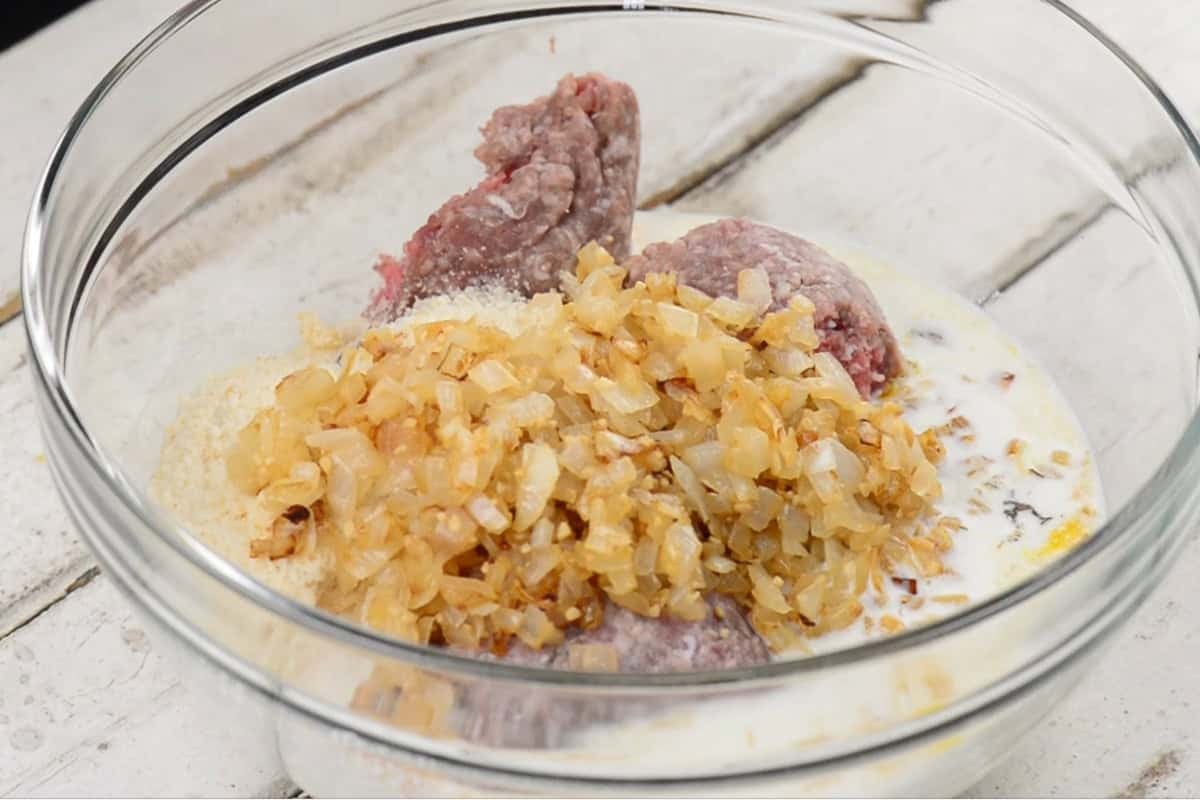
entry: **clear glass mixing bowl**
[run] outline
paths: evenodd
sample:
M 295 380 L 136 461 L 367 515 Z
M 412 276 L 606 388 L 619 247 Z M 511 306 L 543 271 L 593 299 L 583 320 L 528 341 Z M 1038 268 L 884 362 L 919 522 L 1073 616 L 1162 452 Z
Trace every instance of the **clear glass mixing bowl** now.
M 25 246 L 24 303 L 47 450 L 68 509 L 106 571 L 209 683 L 215 699 L 272 719 L 282 757 L 295 780 L 314 794 L 951 794 L 973 782 L 1076 683 L 1091 657 L 1158 581 L 1195 521 L 1197 505 L 1197 279 L 1200 184 L 1196 143 L 1167 100 L 1122 52 L 1059 4 L 1029 0 L 793 0 L 653 2 L 298 0 L 287 5 L 197 1 L 142 41 L 99 85 L 71 122 L 36 195 Z M 1113 515 L 1085 544 L 1020 585 L 939 624 L 841 652 L 741 671 L 648 677 L 554 673 L 476 662 L 388 640 L 275 594 L 209 553 L 156 509 L 144 491 L 178 401 L 211 373 L 297 343 L 297 310 L 341 320 L 356 314 L 374 281 L 369 267 L 379 250 L 394 251 L 440 200 L 473 182 L 475 128 L 495 106 L 544 94 L 563 72 L 601 70 L 634 84 L 644 109 L 643 205 L 750 217 L 844 241 L 979 301 L 1053 373 L 1090 434 Z M 590 732 L 565 749 L 524 749 L 427 736 L 401 718 L 386 721 L 357 710 L 354 693 L 374 670 L 401 671 L 430 690 L 510 692 L 515 710 L 527 703 L 660 703 L 662 714 Z

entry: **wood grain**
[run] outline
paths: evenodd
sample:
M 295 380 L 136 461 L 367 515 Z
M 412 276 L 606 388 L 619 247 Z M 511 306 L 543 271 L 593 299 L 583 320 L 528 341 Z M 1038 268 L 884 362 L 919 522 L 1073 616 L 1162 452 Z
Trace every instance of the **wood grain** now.
M 16 296 L 23 228 L 36 184 L 50 155 L 52 147 L 73 112 L 97 81 L 132 45 L 162 19 L 167 10 L 159 0 L 120 0 L 119 14 L 103 3 L 90 3 L 28 39 L 0 53 L 0 108 L 5 109 L 0 154 L 0 275 L 0 297 L 7 301 Z M 69 60 L 54 54 L 69 43 Z M 48 60 L 53 60 L 53 69 L 48 71 Z
M 746 215 L 837 240 L 867 243 L 882 257 L 950 285 L 979 301 L 1020 277 L 1094 221 L 1110 202 L 1043 142 L 951 91 L 937 88 L 915 75 L 874 68 L 794 119 L 678 200 L 682 210 Z M 1072 4 L 1133 53 L 1185 113 L 1200 116 L 1200 56 L 1191 44 L 1200 34 L 1200 19 L 1167 0 L 1130 5 L 1103 0 L 1080 0 Z M 932 4 L 927 12 L 948 32 L 927 37 L 943 46 L 948 35 L 963 49 L 995 50 L 995 41 L 1012 42 L 1014 59 L 1030 59 L 1028 43 L 1041 33 L 1020 28 L 1025 19 L 987 2 Z M 1122 145 L 1110 154 L 1123 181 L 1169 168 L 1184 155 L 1179 144 L 1142 133 L 1141 120 L 1135 116 L 1105 136 Z M 1066 71 L 1074 102 L 1105 104 L 1109 90 L 1106 82 Z M 1053 70 L 1054 46 L 1045 46 L 1045 71 Z M 876 21 L 870 25 L 886 33 L 890 25 Z M 920 43 L 921 31 L 904 30 Z M 911 114 L 912 104 L 920 104 L 923 114 Z
M 287 797 L 295 791 L 279 769 L 270 719 L 226 697 L 213 696 L 211 686 L 181 677 L 179 667 L 142 628 L 141 622 L 107 579 L 101 576 L 0 643 L 0 796 L 152 796 Z
M 1195 312 L 1189 309 L 1185 290 L 1163 264 L 1154 259 L 1136 225 L 1118 212 L 1108 211 L 985 306 L 1007 332 L 1014 334 L 1051 374 L 1085 428 L 1101 467 L 1102 482 L 1110 509 L 1124 504 L 1166 457 L 1194 412 L 1198 331 Z
M 0 462 L 0 518 L 4 519 L 7 535 L 0 537 L 0 637 L 35 614 L 49 602 L 65 593 L 67 587 L 94 563 L 75 533 L 56 494 L 43 451 L 33 403 L 31 377 L 27 371 L 24 333 L 20 324 L 0 326 L 0 441 L 5 442 L 4 457 Z
M 384 67 L 345 70 L 305 84 L 302 102 L 274 102 L 253 111 L 253 124 L 223 130 L 220 144 L 190 157 L 183 169 L 195 177 L 183 192 L 177 213 L 141 224 L 132 239 L 121 244 L 136 251 L 152 243 L 174 224 L 234 191 L 256 196 L 256 213 L 268 219 L 304 203 L 304 198 L 335 190 L 366 170 L 389 170 L 393 175 L 392 194 L 402 185 L 428 186 L 428 194 L 415 195 L 411 213 L 397 218 L 396 232 L 415 228 L 440 201 L 441 184 L 428 182 L 428 171 L 460 189 L 478 178 L 479 168 L 469 156 L 478 139 L 477 128 L 499 102 L 523 102 L 552 88 L 547 76 L 598 69 L 631 82 L 640 93 L 645 131 L 641 193 L 652 204 L 676 197 L 768 136 L 790 117 L 856 77 L 860 62 L 834 49 L 815 46 L 799 51 L 788 37 L 762 40 L 749 29 L 726 32 L 728 47 L 755 48 L 755 57 L 734 67 L 707 56 L 713 30 L 697 20 L 651 29 L 625 21 L 604 19 L 582 26 L 571 21 L 520 28 L 502 40 L 461 38 L 442 50 L 413 48 L 374 56 L 389 59 Z M 665 68 L 654 40 L 670 30 L 674 68 L 687 68 L 688 80 L 669 83 L 656 76 Z M 118 123 L 133 141 L 162 125 L 145 110 Z M 24 124 L 50 138 L 65 124 L 67 113 L 31 115 Z M 0 295 L 15 288 L 19 227 L 13 224 L 11 269 L 0 268 Z M 18 162 L 32 166 L 9 182 L 31 196 L 39 162 L 27 157 Z M 901 0 L 891 4 L 896 12 L 918 18 L 925 0 Z M 12 208 L 23 208 L 28 197 L 3 198 Z M 247 184 L 275 180 L 275 190 Z M 506 86 L 509 96 L 497 97 L 496 86 Z M 0 155 L 0 167 L 19 163 Z M 181 270 L 197 256 L 175 262 Z M 164 157 L 171 136 L 159 143 Z M 694 109 L 694 114 L 680 115 L 679 108 Z

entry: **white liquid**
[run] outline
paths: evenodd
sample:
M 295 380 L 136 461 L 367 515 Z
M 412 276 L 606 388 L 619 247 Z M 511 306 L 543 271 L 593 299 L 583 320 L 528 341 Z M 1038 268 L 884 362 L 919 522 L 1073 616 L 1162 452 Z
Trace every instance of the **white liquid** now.
M 911 368 L 900 380 L 914 390 L 915 405 L 904 413 L 915 432 L 943 425 L 960 416 L 971 424 L 960 432 L 975 439 L 942 436 L 948 452 L 938 471 L 945 495 L 937 505 L 942 514 L 960 518 L 967 528 L 955 536 L 953 549 L 943 555 L 948 574 L 919 582 L 920 603 L 902 602 L 907 587 L 890 585 L 883 605 L 866 596 L 867 618 L 886 612 L 911 627 L 930 622 L 987 598 L 1028 576 L 1096 527 L 1104 516 L 1104 502 L 1090 446 L 1071 408 L 1048 376 L 982 310 L 950 292 L 923 283 L 908 274 L 827 242 L 818 242 L 861 277 L 874 292 Z M 634 228 L 634 248 L 677 238 L 715 218 L 667 211 L 640 214 Z M 873 637 L 863 619 L 848 629 L 813 640 L 810 648 L 818 653 L 842 648 Z M 1007 453 L 1012 442 L 1022 443 L 1020 459 Z M 1067 455 L 1068 464 L 1053 463 L 1055 452 Z M 1030 506 L 1041 518 L 1021 506 L 1005 505 L 1005 500 Z

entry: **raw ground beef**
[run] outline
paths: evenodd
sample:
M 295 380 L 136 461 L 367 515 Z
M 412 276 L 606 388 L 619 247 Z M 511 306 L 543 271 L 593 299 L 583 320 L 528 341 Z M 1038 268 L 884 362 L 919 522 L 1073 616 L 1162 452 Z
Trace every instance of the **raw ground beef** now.
M 770 661 L 769 650 L 733 601 L 718 597 L 711 600 L 711 606 L 720 612 L 701 622 L 648 618 L 608 603 L 603 623 L 594 630 L 570 632 L 562 646 L 535 651 L 518 644 L 500 659 L 506 663 L 561 669 L 569 669 L 570 649 L 574 645 L 607 644 L 616 651 L 621 673 L 656 673 L 748 667 Z M 463 738 L 496 747 L 553 748 L 567 744 L 570 736 L 591 725 L 621 721 L 661 711 L 668 705 L 665 701 L 636 697 L 547 694 L 542 689 L 503 685 L 468 686 L 459 693 L 456 726 Z
M 562 77 L 553 93 L 529 104 L 498 108 L 482 130 L 484 140 L 474 153 L 487 169 L 485 181 L 466 193 L 449 199 L 409 240 L 400 259 L 382 256 L 376 267 L 385 282 L 372 299 L 366 315 L 374 322 L 395 320 L 414 300 L 473 285 L 498 283 L 526 295 L 558 287 L 560 271 L 572 268 L 577 250 L 594 239 L 619 260 L 629 255 L 640 154 L 640 125 L 637 99 L 630 86 L 598 74 Z
M 642 253 L 624 261 L 631 282 L 641 280 L 649 273 L 675 271 L 680 281 L 713 296 L 737 297 L 737 272 L 750 266 L 766 270 L 772 287 L 775 308 L 784 307 L 794 294 L 803 294 L 815 304 L 815 326 L 823 349 L 843 363 L 864 398 L 879 389 L 900 371 L 901 360 L 896 341 L 870 289 L 843 264 L 812 243 L 769 226 L 742 219 L 726 219 L 698 227 L 674 242 L 649 245 Z

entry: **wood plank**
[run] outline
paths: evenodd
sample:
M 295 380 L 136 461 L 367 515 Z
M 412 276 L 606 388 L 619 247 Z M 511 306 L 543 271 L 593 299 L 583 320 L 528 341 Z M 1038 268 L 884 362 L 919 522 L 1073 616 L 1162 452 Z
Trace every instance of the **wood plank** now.
M 683 210 L 704 213 L 743 214 L 826 239 L 867 244 L 880 259 L 906 266 L 978 300 L 1015 277 L 1089 223 L 1109 201 L 1066 154 L 1039 133 L 958 88 L 913 71 L 873 67 L 865 75 L 696 188 L 677 204 Z M 928 28 L 897 23 L 877 23 L 870 26 L 911 36 L 915 42 L 957 48 L 968 59 L 986 63 L 984 53 L 998 53 L 981 40 L 1012 42 L 1024 74 L 1055 71 L 1054 93 L 1033 101 L 1051 107 L 1054 96 L 1089 97 L 1102 109 L 1110 91 L 1109 80 L 1131 82 L 1114 64 L 1104 76 L 1053 68 L 1059 53 L 1050 40 L 1054 27 L 1028 29 L 1037 16 L 1012 14 L 1008 8 L 977 1 L 933 5 L 928 14 L 936 24 Z M 1200 83 L 1184 79 L 1183 72 L 1194 75 L 1196 20 L 1183 23 L 1170 0 L 1153 0 L 1135 5 L 1088 0 L 1080 8 L 1106 12 L 1101 21 L 1166 78 L 1183 106 L 1200 112 Z M 1118 160 L 1126 177 L 1168 166 L 1183 153 L 1179 145 L 1157 137 L 1138 109 L 1105 124 L 1105 155 Z M 1045 63 L 1028 65 L 1032 41 Z M 1046 5 L 1041 12 L 1051 22 L 1057 12 Z
M 36 183 L 50 155 L 51 148 L 73 112 L 99 79 L 134 43 L 153 28 L 169 10 L 158 0 L 122 0 L 119 12 L 106 3 L 90 3 L 29 38 L 0 53 L 0 107 L 5 109 L 0 156 L 0 297 L 0 323 L 20 307 L 16 303 L 17 278 L 24 224 Z M 69 50 L 69 59 L 57 54 L 62 50 Z
M 162 640 L 150 636 L 111 583 L 103 575 L 0 642 L 0 750 L 0 796 L 148 796 L 287 797 L 296 789 L 282 774 L 276 753 L 271 719 L 210 685 L 185 676 Z
M 1200 39 L 1200 20 L 1193 7 L 1168 0 L 1152 0 L 1148 2 L 1130 3 L 1111 0 L 1071 0 L 1070 5 L 1135 58 L 1138 62 L 1192 121 L 1200 115 L 1200 82 L 1196 79 L 1200 66 L 1200 50 L 1185 45 Z
M 0 440 L 5 443 L 5 456 L 0 462 L 0 518 L 4 519 L 6 535 L 0 537 L 0 637 L 36 613 L 52 599 L 59 596 L 92 565 L 91 557 L 77 537 L 56 494 L 42 448 L 33 402 L 31 377 L 27 371 L 24 333 L 19 323 L 0 326 Z
M 806 105 L 854 77 L 860 62 L 818 42 L 801 51 L 783 34 L 763 40 L 752 28 L 721 30 L 728 46 L 755 51 L 755 58 L 734 69 L 708 56 L 713 22 L 681 18 L 672 24 L 672 69 L 686 71 L 687 81 L 663 81 L 662 27 L 648 28 L 623 19 L 531 23 L 502 40 L 459 37 L 448 51 L 420 45 L 382 54 L 304 86 L 305 104 L 277 100 L 254 112 L 257 126 L 253 135 L 240 135 L 236 127 L 221 134 L 224 144 L 211 159 L 191 158 L 197 184 L 181 198 L 206 203 L 284 157 L 296 165 L 305 157 L 296 147 L 322 136 L 327 159 L 305 164 L 288 190 L 288 204 L 297 203 L 297 188 L 314 195 L 366 168 L 388 172 L 393 195 L 399 182 L 423 189 L 410 193 L 412 208 L 399 208 L 391 229 L 397 237 L 419 224 L 447 193 L 471 184 L 480 171 L 469 155 L 477 140 L 476 129 L 499 102 L 522 102 L 549 89 L 551 77 L 570 71 L 601 70 L 634 83 L 642 100 L 645 133 L 641 194 L 652 201 L 675 196 L 763 138 Z M 88 57 L 63 85 L 72 91 L 21 119 L 16 156 L 0 157 L 0 177 L 6 178 L 0 208 L 11 210 L 11 237 L 0 235 L 12 253 L 1 252 L 0 301 L 15 290 L 20 225 L 48 151 L 46 145 L 56 137 L 93 78 L 137 37 L 118 29 L 107 47 Z M 314 16 L 306 23 L 257 25 L 278 37 L 278 46 L 315 40 Z M 153 106 L 133 106 L 121 121 L 133 138 L 162 126 L 152 117 Z M 216 67 L 233 75 L 250 74 L 266 64 L 250 47 Z M 140 96 L 156 90 L 152 71 L 118 92 Z M 890 4 L 900 16 L 918 17 L 927 0 L 899 0 Z M 0 99 L 20 107 L 30 105 L 16 84 L 0 84 Z M 201 81 L 174 89 L 194 93 L 198 104 L 210 94 Z M 14 73 L 32 71 L 35 56 L 11 63 Z M 250 4 L 242 12 L 251 26 L 264 8 Z M 376 4 L 351 7 L 355 16 L 368 19 Z M 25 49 L 36 54 L 51 50 L 55 39 L 45 44 Z M 6 72 L 6 56 L 0 58 L 0 76 Z M 176 134 L 164 130 L 164 147 Z M 68 27 L 63 35 L 75 37 L 76 27 Z M 142 243 L 154 231 L 140 232 Z M 203 15 L 193 25 L 209 24 Z
M 1194 410 L 1196 388 L 1195 345 L 1199 337 L 1195 315 L 1183 302 L 1184 291 L 1162 265 L 1151 261 L 1136 226 L 1116 211 L 1109 211 L 985 306 L 1004 328 L 1020 337 L 1055 377 L 1088 431 L 1099 464 L 1110 509 L 1124 502 L 1146 480 L 1175 441 Z M 1200 661 L 1200 622 L 1193 591 L 1200 578 L 1200 538 L 1193 537 L 1164 581 L 1094 665 L 1074 694 L 1019 745 L 1014 756 L 970 791 L 971 797 L 1060 796 L 1185 796 L 1200 778 L 1200 721 L 1191 705 L 1197 673 L 1182 666 Z
M 1196 676 L 1193 666 L 1200 658 L 1200 615 L 1196 614 L 1195 587 L 1200 581 L 1200 539 L 1194 539 L 1181 553 L 1179 562 L 1143 607 L 1102 654 L 1072 695 L 1020 743 L 1012 757 L 964 795 L 968 797 L 1180 797 L 1193 795 L 1200 782 L 1200 717 L 1196 712 Z
M 1101 469 L 1102 483 L 1111 509 L 1123 504 L 1161 463 L 1193 414 L 1197 387 L 1196 344 L 1200 339 L 1195 311 L 1188 308 L 1182 280 L 1158 260 L 1140 228 L 1117 211 L 1108 211 L 1032 272 L 987 303 L 986 309 L 1039 360 L 1055 379 L 1087 432 Z

